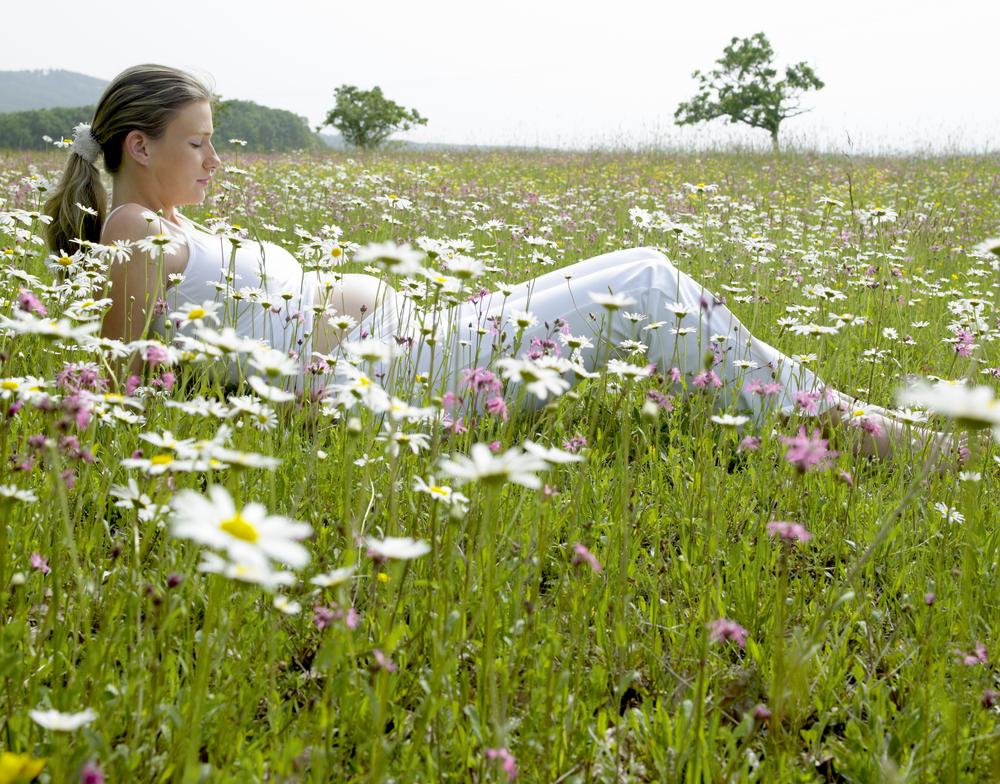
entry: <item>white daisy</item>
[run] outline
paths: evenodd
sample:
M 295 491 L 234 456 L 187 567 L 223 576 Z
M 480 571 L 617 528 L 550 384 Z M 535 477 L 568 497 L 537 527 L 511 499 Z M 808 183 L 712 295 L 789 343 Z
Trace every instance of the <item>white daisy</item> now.
M 238 510 L 228 491 L 217 484 L 208 488 L 208 498 L 190 490 L 183 491 L 173 498 L 172 535 L 225 551 L 233 562 L 265 570 L 269 569 L 269 559 L 294 567 L 306 566 L 310 558 L 308 551 L 297 541 L 312 535 L 313 531 L 310 525 L 276 515 L 268 515 L 265 507 L 258 503 L 250 503 Z

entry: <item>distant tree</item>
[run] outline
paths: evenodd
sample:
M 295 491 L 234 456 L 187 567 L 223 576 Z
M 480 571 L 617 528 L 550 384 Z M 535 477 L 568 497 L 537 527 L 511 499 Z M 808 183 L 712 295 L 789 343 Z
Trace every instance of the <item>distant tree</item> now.
M 776 81 L 779 72 L 773 67 L 774 51 L 763 32 L 741 39 L 734 37 L 716 62 L 720 67 L 706 74 L 696 71 L 691 76 L 699 81 L 701 92 L 690 100 L 680 104 L 674 115 L 677 125 L 694 124 L 720 117 L 729 117 L 730 123 L 741 122 L 770 132 L 774 151 L 778 150 L 778 131 L 782 121 L 811 110 L 800 108 L 800 94 L 811 89 L 819 90 L 825 86 L 805 61 L 786 67 L 784 78 Z
M 385 97 L 378 85 L 368 92 L 349 85 L 343 85 L 335 90 L 336 107 L 328 112 L 324 125 L 330 125 L 337 129 L 349 145 L 363 149 L 375 149 L 393 133 L 408 130 L 416 125 L 427 125 L 427 119 L 420 116 L 416 110 L 407 110 Z

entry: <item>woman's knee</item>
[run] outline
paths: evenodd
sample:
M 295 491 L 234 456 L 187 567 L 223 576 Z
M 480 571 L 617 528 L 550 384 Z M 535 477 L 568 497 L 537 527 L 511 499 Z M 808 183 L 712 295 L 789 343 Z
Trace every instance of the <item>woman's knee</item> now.
M 384 304 L 385 300 L 394 296 L 394 290 L 383 281 L 373 276 L 361 274 L 345 274 L 340 282 L 332 288 L 326 299 L 326 304 L 334 308 L 342 314 L 351 316 L 359 323 Z

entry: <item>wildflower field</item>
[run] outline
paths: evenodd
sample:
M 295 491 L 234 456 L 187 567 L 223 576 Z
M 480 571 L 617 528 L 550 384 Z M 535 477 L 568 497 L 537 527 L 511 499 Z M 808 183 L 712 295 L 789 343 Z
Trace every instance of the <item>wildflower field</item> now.
M 234 279 L 195 309 L 159 303 L 168 322 L 194 322 L 197 337 L 173 344 L 100 340 L 107 268 L 127 251 L 95 245 L 48 254 L 39 209 L 60 172 L 63 154 L 7 154 L 0 162 L 0 782 L 197 782 L 979 781 L 1000 779 L 1000 617 L 997 447 L 989 429 L 999 424 L 997 315 L 1000 261 L 987 241 L 1000 234 L 1000 160 L 995 156 L 904 159 L 795 154 L 525 153 L 248 156 L 229 150 L 210 199 L 185 214 L 234 242 L 275 241 L 329 280 L 346 271 L 380 275 L 422 315 L 415 329 L 385 346 L 354 338 L 322 356 L 276 357 L 225 330 L 232 303 L 285 315 L 290 330 L 304 327 L 280 292 L 247 291 Z M 409 351 L 449 351 L 450 333 L 427 320 L 461 302 L 611 250 L 651 245 L 722 298 L 753 334 L 809 367 L 827 384 L 861 400 L 849 425 L 816 433 L 819 392 L 801 395 L 790 419 L 746 420 L 736 408 L 723 410 L 713 383 L 690 384 L 644 359 L 646 327 L 680 315 L 635 312 L 619 301 L 594 314 L 594 335 L 567 336 L 540 311 L 482 330 L 493 359 L 437 384 L 405 370 Z M 884 462 L 861 456 L 854 447 L 879 426 L 868 403 L 895 411 L 901 425 L 967 434 L 960 468 L 919 438 Z M 571 388 L 565 377 L 581 340 L 599 342 L 606 324 L 624 318 L 633 338 Z M 522 363 L 508 362 L 527 327 L 546 327 Z M 142 374 L 111 374 L 131 355 L 142 357 Z M 240 384 L 223 385 L 225 363 L 239 363 Z M 725 346 L 705 356 L 705 379 Z

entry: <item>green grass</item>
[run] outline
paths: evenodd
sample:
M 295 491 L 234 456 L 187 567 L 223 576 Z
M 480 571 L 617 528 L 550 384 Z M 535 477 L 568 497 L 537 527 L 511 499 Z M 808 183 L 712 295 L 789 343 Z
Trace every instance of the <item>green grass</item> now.
M 607 385 L 605 378 L 585 382 L 535 413 L 513 412 L 510 423 L 484 415 L 456 434 L 437 420 L 405 428 L 429 435 L 428 450 L 389 453 L 382 416 L 362 406 L 338 411 L 307 400 L 278 407 L 274 429 L 258 430 L 246 414 L 228 419 L 234 449 L 282 458 L 280 467 L 147 474 L 119 466 L 138 449 L 166 453 L 138 437 L 170 430 L 178 439 L 211 439 L 224 423 L 164 403 L 201 396 L 226 401 L 201 364 L 181 363 L 172 393 L 145 392 L 140 422 L 68 422 L 61 407 L 2 403 L 0 481 L 36 493 L 36 504 L 0 498 L 0 748 L 47 759 L 40 781 L 74 781 L 86 761 L 98 763 L 112 782 L 504 781 L 509 775 L 487 749 L 508 749 L 523 781 L 983 781 L 1000 777 L 999 685 L 997 467 L 992 446 L 969 459 L 980 482 L 926 470 L 918 452 L 881 464 L 852 456 L 852 432 L 837 432 L 835 469 L 798 474 L 777 435 L 794 433 L 807 417 L 764 423 L 759 451 L 738 450 L 740 436 L 711 423 L 712 401 L 696 393 L 657 417 L 642 416 L 643 402 L 656 380 Z M 344 230 L 342 245 L 429 237 L 472 240 L 468 254 L 498 267 L 482 283 L 512 282 L 610 250 L 650 243 L 720 295 L 755 334 L 789 354 L 816 354 L 816 374 L 837 388 L 889 408 L 908 373 L 995 385 L 997 292 L 996 264 L 970 254 L 971 246 L 1000 232 L 997 158 L 855 159 L 817 156 L 540 154 L 492 155 L 241 157 L 212 204 L 186 210 L 196 221 L 216 215 L 296 251 L 295 225 L 317 238 L 332 224 Z M 262 587 L 196 571 L 202 547 L 171 535 L 167 510 L 142 523 L 109 492 L 132 477 L 154 505 L 219 484 L 237 500 L 312 525 L 311 560 L 280 593 L 302 608 L 286 615 Z M 453 510 L 414 489 L 414 477 L 446 479 L 438 462 L 480 443 L 561 445 L 578 434 L 587 437 L 586 460 L 538 473 L 547 488 L 470 482 L 460 488 L 469 502 Z M 88 292 L 55 291 L 32 220 L 0 223 L 5 269 L 0 312 L 9 316 L 21 286 L 36 292 L 55 316 Z M 33 336 L 0 336 L 4 378 L 54 378 L 65 362 L 100 361 L 100 355 Z M 17 155 L 4 162 L 0 211 L 35 210 L 61 160 Z M 950 303 L 972 296 L 993 302 L 974 358 L 959 358 L 949 342 Z M 816 307 L 798 321 L 829 325 L 834 312 L 863 316 L 868 322 L 823 338 L 797 336 L 780 323 L 790 305 Z M 432 551 L 412 561 L 374 562 L 357 536 L 422 538 Z M 70 713 L 92 708 L 99 718 L 73 733 L 45 730 L 27 712 L 52 707 Z M 638 231 L 627 213 L 633 207 L 662 212 L 697 232 Z M 815 538 L 787 547 L 766 534 L 769 521 L 801 522 Z M 746 643 L 710 641 L 706 623 L 729 618 L 746 629 Z M 330 589 L 308 583 L 315 574 L 356 565 L 354 577 Z M 318 630 L 313 606 L 358 613 L 353 631 L 343 617 Z M 897 221 L 872 228 L 859 213 L 883 205 L 898 212 Z M 438 391 L 415 385 L 403 397 L 413 405 L 439 406 Z M 69 435 L 94 454 L 93 465 L 57 445 Z M 548 238 L 547 261 L 534 261 L 526 235 Z M 809 299 L 811 283 L 838 289 L 846 300 Z M 684 182 L 718 184 L 716 194 L 687 195 Z M 412 202 L 387 221 L 389 195 Z M 579 542 L 603 567 L 574 562 Z M 32 553 L 48 558 L 51 574 L 31 567 Z M 987 661 L 960 662 L 980 642 Z M 25 270 L 42 281 L 29 287 L 14 271 Z M 965 517 L 949 523 L 936 503 Z

